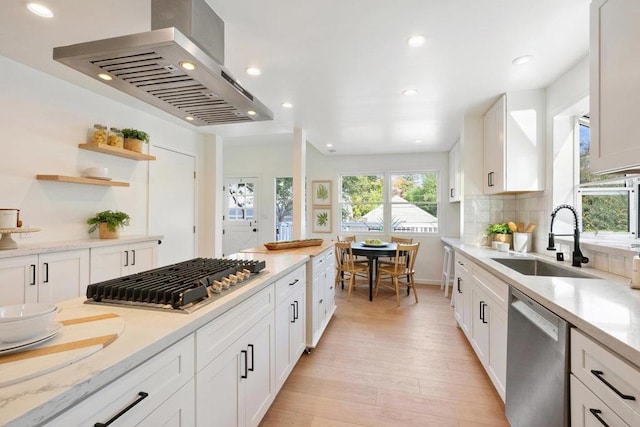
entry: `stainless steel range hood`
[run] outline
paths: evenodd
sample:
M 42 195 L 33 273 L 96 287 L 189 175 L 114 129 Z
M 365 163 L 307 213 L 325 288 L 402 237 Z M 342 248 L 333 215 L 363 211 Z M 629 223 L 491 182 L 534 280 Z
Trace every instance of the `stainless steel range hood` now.
M 197 126 L 249 122 L 273 119 L 273 113 L 235 80 L 225 68 L 213 58 L 224 59 L 224 24 L 203 0 L 152 0 L 152 30 L 147 32 L 53 48 L 53 59 Z M 188 70 L 189 63 L 196 67 Z

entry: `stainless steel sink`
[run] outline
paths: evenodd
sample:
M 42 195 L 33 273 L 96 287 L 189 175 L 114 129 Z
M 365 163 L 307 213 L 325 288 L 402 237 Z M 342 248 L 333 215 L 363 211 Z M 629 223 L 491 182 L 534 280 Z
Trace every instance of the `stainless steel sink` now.
M 567 277 L 578 278 L 593 279 L 593 277 L 575 270 L 537 259 L 527 258 L 490 258 L 493 260 L 524 275 L 537 276 Z

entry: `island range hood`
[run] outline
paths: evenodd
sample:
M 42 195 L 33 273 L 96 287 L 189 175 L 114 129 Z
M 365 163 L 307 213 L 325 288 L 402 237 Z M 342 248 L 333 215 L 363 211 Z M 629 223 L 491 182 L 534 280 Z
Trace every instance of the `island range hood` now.
M 205 0 L 151 0 L 152 30 L 147 32 L 53 48 L 53 59 L 190 123 L 199 126 L 249 122 L 273 119 L 273 113 L 263 104 L 239 84 L 223 66 L 224 56 L 224 23 L 207 4 Z

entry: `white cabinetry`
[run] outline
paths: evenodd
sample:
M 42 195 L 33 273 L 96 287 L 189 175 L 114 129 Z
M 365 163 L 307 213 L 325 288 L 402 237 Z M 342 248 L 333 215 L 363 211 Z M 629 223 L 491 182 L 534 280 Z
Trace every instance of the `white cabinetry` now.
M 571 329 L 571 417 L 573 426 L 609 425 L 614 426 L 635 426 L 640 425 L 640 370 L 576 329 Z
M 505 400 L 507 341 L 507 318 L 509 288 L 507 284 L 461 255 L 456 251 L 455 276 L 455 318 L 470 342 L 487 373 L 502 399 Z
M 22 304 L 29 302 L 54 303 L 84 295 L 89 282 L 89 249 L 45 253 L 41 254 L 0 259 L 0 281 L 3 285 L 3 289 L 0 295 L 0 305 Z
M 50 421 L 46 426 L 78 426 L 108 425 L 118 414 L 117 425 L 135 425 L 156 426 L 154 420 L 160 419 L 164 423 L 171 419 L 185 420 L 187 425 L 193 425 L 192 421 L 195 413 L 193 379 L 194 369 L 194 336 L 190 335 L 157 355 L 87 398 L 83 398 L 67 411 Z
M 335 248 L 332 246 L 314 257 L 307 265 L 307 331 L 306 336 L 308 348 L 315 348 L 319 340 L 327 326 L 336 308 L 335 303 Z
M 233 426 L 255 426 L 261 420 L 275 396 L 274 333 L 274 286 L 271 285 L 196 331 L 196 357 L 197 361 L 196 388 L 197 425 L 211 425 L 214 418 L 216 425 Z
M 590 73 L 590 163 L 592 171 L 601 172 L 637 168 L 640 164 L 640 146 L 633 136 L 637 133 L 636 121 L 640 114 L 640 104 L 636 101 L 640 95 L 640 80 L 638 76 L 640 69 L 640 52 L 637 47 L 637 41 L 640 37 L 640 2 L 633 0 L 591 0 Z
M 458 140 L 449 152 L 449 202 L 460 202 L 462 177 L 460 152 L 461 154 L 460 143 Z
M 544 191 L 544 136 L 545 104 L 544 91 L 539 90 L 534 91 L 513 92 L 501 96 L 495 104 L 484 114 L 484 182 L 483 186 L 485 194 L 493 194 L 509 192 L 534 191 Z
M 306 347 L 305 330 L 305 313 L 306 307 L 305 290 L 305 269 L 301 267 L 276 282 L 275 287 L 276 292 L 275 303 L 275 360 L 276 382 L 276 392 L 280 389 Z
M 101 247 L 91 249 L 91 266 L 90 271 L 91 283 L 95 283 L 151 269 L 155 267 L 157 263 L 157 240 L 150 241 Z

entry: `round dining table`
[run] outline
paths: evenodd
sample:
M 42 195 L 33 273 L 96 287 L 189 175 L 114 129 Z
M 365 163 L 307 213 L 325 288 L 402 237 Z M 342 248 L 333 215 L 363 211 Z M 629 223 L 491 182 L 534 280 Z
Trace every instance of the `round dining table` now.
M 369 278 L 369 301 L 373 301 L 373 283 L 374 273 L 377 273 L 377 262 L 379 257 L 395 257 L 396 253 L 397 245 L 396 243 L 386 243 L 379 245 L 370 245 L 363 242 L 353 242 L 351 246 L 353 255 L 364 256 L 368 258 Z

